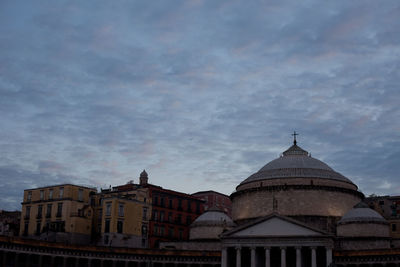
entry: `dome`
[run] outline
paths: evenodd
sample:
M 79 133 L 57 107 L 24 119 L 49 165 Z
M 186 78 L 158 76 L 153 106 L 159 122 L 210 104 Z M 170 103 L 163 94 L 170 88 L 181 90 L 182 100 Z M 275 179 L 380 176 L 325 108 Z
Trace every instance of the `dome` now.
M 336 180 L 353 184 L 349 179 L 337 172 L 336 172 L 325 163 L 312 157 L 308 152 L 304 150 L 295 143 L 278 158 L 268 163 L 257 172 L 253 174 L 242 182 L 240 185 L 252 182 L 263 180 L 285 178 L 320 178 Z
M 356 204 L 362 200 L 364 195 L 358 191 L 358 187 L 347 178 L 334 170 L 322 161 L 314 158 L 306 151 L 297 145 L 295 139 L 293 145 L 282 153 L 280 157 L 269 162 L 258 171 L 247 178 L 236 187 L 236 191 L 231 194 L 232 204 L 232 217 L 234 222 L 240 224 L 250 220 L 269 215 L 274 212 L 284 216 L 291 216 L 296 219 L 311 224 L 308 216 L 313 216 L 318 219 L 313 226 L 317 228 L 324 224 L 330 232 L 335 231 L 337 221 Z M 323 219 L 324 223 L 318 223 Z
M 201 225 L 226 225 L 230 226 L 234 224 L 231 218 L 226 214 L 222 211 L 215 208 L 216 209 L 210 209 L 198 217 L 192 224 L 192 226 Z
M 190 240 L 214 240 L 219 239 L 219 235 L 226 230 L 228 230 L 235 226 L 235 225 L 231 218 L 222 211 L 216 208 L 212 208 L 201 215 L 191 224 L 190 229 Z
M 362 202 L 354 206 L 354 208 L 345 213 L 341 219 L 338 223 L 337 228 L 337 235 L 343 237 L 362 237 L 366 238 L 379 237 L 389 237 L 390 235 L 389 224 L 380 214 L 373 210 L 368 207 L 365 203 Z
M 361 222 L 359 223 L 372 222 L 377 222 L 386 223 L 386 221 L 379 213 L 368 207 L 368 205 L 362 202 L 360 202 L 360 203 L 354 206 L 354 208 L 347 212 L 341 219 L 337 224 L 354 223 Z

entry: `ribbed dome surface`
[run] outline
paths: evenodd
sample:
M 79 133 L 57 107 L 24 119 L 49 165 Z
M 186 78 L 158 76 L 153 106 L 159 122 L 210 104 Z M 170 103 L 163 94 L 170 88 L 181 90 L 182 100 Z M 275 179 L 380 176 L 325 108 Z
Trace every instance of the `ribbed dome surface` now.
M 335 171 L 326 164 L 319 160 L 311 157 L 308 152 L 304 150 L 295 144 L 284 152 L 282 156 L 270 162 L 263 167 L 256 173 L 255 173 L 242 182 L 241 184 L 260 180 L 280 178 L 322 178 L 338 180 L 352 183 L 351 181 L 339 173 Z
M 386 220 L 377 212 L 368 207 L 365 203 L 358 203 L 354 208 L 349 211 L 343 216 L 339 222 L 339 224 L 353 222 L 386 222 Z

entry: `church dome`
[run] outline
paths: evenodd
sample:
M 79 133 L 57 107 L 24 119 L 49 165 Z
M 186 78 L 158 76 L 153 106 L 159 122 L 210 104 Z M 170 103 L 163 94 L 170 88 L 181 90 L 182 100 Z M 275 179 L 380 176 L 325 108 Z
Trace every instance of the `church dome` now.
M 241 223 L 273 213 L 292 217 L 307 223 L 313 218 L 323 218 L 317 221 L 326 220 L 322 223 L 318 223 L 314 226 L 327 225 L 327 229 L 320 230 L 333 232 L 337 221 L 356 204 L 360 202 L 364 196 L 352 181 L 334 170 L 325 163 L 312 157 L 310 153 L 298 146 L 295 139 L 293 145 L 282 153 L 280 157 L 269 162 L 258 171 L 251 175 L 237 186 L 231 196 L 232 202 L 232 218 L 235 223 Z M 338 198 L 342 201 L 333 201 Z
M 360 202 L 360 203 L 354 206 L 354 208 L 347 212 L 341 219 L 338 223 L 339 224 L 354 223 L 361 222 L 359 223 L 372 222 L 381 222 L 386 223 L 386 221 L 379 213 L 368 207 L 368 205 L 363 202 Z
M 337 180 L 349 183 L 353 183 L 349 179 L 337 172 L 336 172 L 325 163 L 312 157 L 308 152 L 304 150 L 295 143 L 289 149 L 282 153 L 282 156 L 268 163 L 257 172 L 253 174 L 242 182 L 241 185 L 246 183 L 268 179 L 289 178 L 320 178 Z
M 219 235 L 224 231 L 233 228 L 235 225 L 231 218 L 226 214 L 222 211 L 217 208 L 211 208 L 198 217 L 190 226 L 190 240 L 211 239 L 219 239 Z
M 337 227 L 337 232 L 338 236 L 351 237 L 389 237 L 390 233 L 389 228 L 389 223 L 377 212 L 368 207 L 368 205 L 362 202 L 358 203 L 360 204 L 355 205 L 353 209 L 349 210 L 340 220 Z

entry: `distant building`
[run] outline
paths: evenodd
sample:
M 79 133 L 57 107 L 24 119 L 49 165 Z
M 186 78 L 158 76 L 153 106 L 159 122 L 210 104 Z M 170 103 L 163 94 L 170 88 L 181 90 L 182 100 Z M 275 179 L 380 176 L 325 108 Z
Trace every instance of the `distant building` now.
M 394 238 L 400 238 L 400 196 L 371 196 L 364 199 L 364 202 L 372 209 L 376 211 L 382 215 L 386 219 L 390 225 L 390 235 Z
M 224 211 L 227 215 L 231 217 L 232 209 L 232 203 L 230 199 L 227 195 L 214 191 L 210 190 L 206 191 L 203 191 L 197 192 L 191 195 L 197 197 L 205 201 L 204 206 L 205 210 L 208 210 L 212 208 L 216 208 L 219 210 Z
M 96 189 L 87 187 L 68 184 L 57 185 L 25 190 L 22 205 L 22 218 L 20 224 L 20 235 L 26 237 L 50 241 L 85 244 L 89 243 L 91 238 L 93 210 L 90 204 L 90 200 L 92 195 L 96 194 Z
M 96 200 L 93 204 L 96 215 L 94 220 L 96 227 L 97 245 L 117 247 L 148 248 L 148 233 L 149 221 L 151 213 L 151 202 L 148 196 L 148 189 L 143 188 L 136 184 L 129 183 L 126 185 L 114 187 L 111 189 L 103 190 L 96 195 Z
M 0 210 L 0 235 L 5 236 L 18 236 L 19 232 L 20 224 L 21 211 L 8 211 Z
M 162 187 L 154 185 L 148 183 L 148 175 L 144 170 L 140 176 L 140 186 L 148 189 L 149 197 L 151 199 L 152 209 L 152 214 L 149 223 L 149 244 L 150 248 L 158 248 L 161 241 L 181 241 L 189 239 L 189 226 L 198 216 L 204 212 L 204 206 L 203 201 L 191 195 L 176 191 L 162 188 Z

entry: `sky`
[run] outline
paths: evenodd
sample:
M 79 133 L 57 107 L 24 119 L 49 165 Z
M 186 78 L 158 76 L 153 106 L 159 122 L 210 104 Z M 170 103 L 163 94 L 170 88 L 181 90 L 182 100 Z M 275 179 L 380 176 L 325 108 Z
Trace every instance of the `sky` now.
M 31 1 L 1 0 L 0 8 L 0 209 L 11 210 L 20 209 L 24 189 L 67 183 L 103 188 L 124 184 L 131 180 L 137 183 L 140 172 L 145 169 L 149 175 L 149 182 L 166 188 L 189 193 L 205 190 L 214 190 L 230 195 L 239 183 L 277 157 L 292 144 L 292 132 L 298 131 L 298 145 L 356 183 L 364 194 L 400 195 L 400 2 L 396 0 L 376 1 L 364 0 L 306 1 L 227 1 L 203 0 L 169 1 L 39 0 Z

